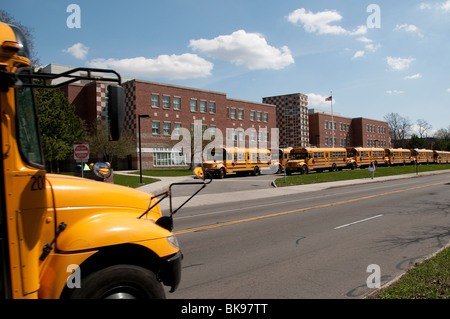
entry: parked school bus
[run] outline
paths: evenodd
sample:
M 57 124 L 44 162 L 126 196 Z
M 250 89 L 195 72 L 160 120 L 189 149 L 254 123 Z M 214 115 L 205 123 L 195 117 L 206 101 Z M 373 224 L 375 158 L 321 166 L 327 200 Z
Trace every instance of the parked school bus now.
M 1 127 L 0 134 L 2 157 L 0 164 L 0 298 L 165 298 L 164 285 L 170 286 L 173 293 L 180 282 L 182 254 L 172 230 L 172 216 L 162 216 L 157 196 L 120 186 L 73 177 L 50 174 L 45 172 L 33 88 L 38 87 L 51 88 L 50 80 L 61 78 L 67 80 L 59 86 L 79 80 L 100 80 L 112 83 L 108 88 L 108 111 L 112 140 L 118 140 L 123 123 L 124 93 L 119 75 L 111 70 L 81 68 L 60 74 L 34 73 L 30 67 L 27 44 L 21 30 L 0 22 L 0 105 Z M 98 76 L 110 72 L 108 77 Z M 87 73 L 81 77 L 80 72 Z M 170 196 L 165 192 L 163 197 Z
M 411 163 L 424 164 L 424 163 L 429 164 L 434 162 L 434 152 L 431 150 L 419 149 L 418 149 L 411 150 L 411 152 L 412 159 Z
M 385 153 L 385 149 L 381 148 L 360 148 L 347 148 L 347 156 L 352 159 L 353 168 L 360 167 L 368 167 L 372 161 L 375 166 L 383 165 L 387 165 L 388 159 Z
M 450 163 L 450 152 L 444 151 L 433 151 L 434 155 L 434 159 L 433 162 L 439 164 L 446 164 Z
M 412 157 L 411 150 L 407 149 L 385 149 L 385 151 L 386 157 L 390 160 L 387 162 L 387 166 L 394 165 L 404 165 L 411 164 L 412 162 Z
M 299 172 L 302 174 L 306 174 L 313 170 L 320 172 L 324 170 L 334 171 L 351 166 L 349 159 L 347 156 L 347 152 L 345 148 L 295 148 L 291 150 L 289 162 L 287 162 L 286 173 L 291 174 L 294 172 Z
M 213 148 L 208 154 L 208 158 L 203 164 L 204 170 L 212 175 L 222 179 L 228 174 L 235 173 L 239 175 L 251 174 L 256 176 L 262 173 L 271 173 L 276 169 L 271 162 L 271 153 L 269 149 L 247 148 Z
M 272 154 L 271 158 L 272 162 L 271 164 L 277 168 L 275 173 L 279 173 L 283 172 L 290 157 L 290 151 L 293 149 L 290 147 L 288 148 L 279 148 L 278 151 L 278 157 L 276 156 L 277 154 L 276 150 L 272 150 Z

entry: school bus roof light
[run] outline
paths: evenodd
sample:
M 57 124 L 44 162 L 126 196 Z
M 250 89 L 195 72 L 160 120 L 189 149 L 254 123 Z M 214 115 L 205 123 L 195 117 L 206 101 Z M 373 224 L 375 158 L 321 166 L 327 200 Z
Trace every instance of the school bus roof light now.
M 2 45 L 2 47 L 5 51 L 6 50 L 17 52 L 19 51 L 20 47 L 19 43 L 12 41 L 4 41 Z

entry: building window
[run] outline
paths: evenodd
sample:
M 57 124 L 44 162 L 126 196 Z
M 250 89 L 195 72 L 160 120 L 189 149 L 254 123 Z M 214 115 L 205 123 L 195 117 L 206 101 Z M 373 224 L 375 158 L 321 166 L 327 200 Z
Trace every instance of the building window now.
M 181 132 L 181 123 L 174 123 L 174 128 L 173 132 L 177 134 L 180 134 Z
M 155 108 L 159 108 L 159 95 L 153 94 L 152 93 L 151 99 L 152 107 Z
M 209 113 L 214 114 L 216 113 L 216 107 L 215 102 L 209 102 Z
M 200 112 L 202 113 L 206 113 L 207 102 L 205 101 L 200 101 Z
M 165 109 L 169 109 L 170 107 L 170 97 L 168 96 L 163 96 L 163 108 Z
M 328 121 L 325 121 L 324 124 L 325 129 L 328 129 Z
M 262 113 L 261 112 L 257 112 L 257 121 L 260 122 L 261 122 L 262 118 Z
M 236 109 L 232 108 L 231 109 L 231 119 L 236 119 Z
M 212 136 L 216 136 L 216 126 L 211 125 L 209 129 L 210 133 L 211 138 Z
M 268 113 L 264 113 L 263 116 L 264 122 L 266 122 L 267 124 L 268 120 Z
M 192 99 L 190 102 L 190 108 L 191 112 L 197 112 L 197 100 Z
M 163 123 L 163 134 L 166 135 L 170 135 L 171 133 L 171 124 L 170 122 L 167 122 Z
M 244 116 L 244 111 L 241 109 L 239 109 L 238 112 L 238 118 L 239 120 L 243 120 Z
M 250 111 L 250 119 L 251 121 L 255 121 L 255 111 Z
M 187 160 L 187 155 L 171 149 L 166 149 L 160 148 L 162 149 L 156 149 L 153 153 L 153 166 L 174 166 L 187 165 L 188 161 Z
M 174 110 L 180 110 L 181 108 L 181 98 L 177 97 L 174 97 L 173 100 L 173 106 Z
M 160 123 L 158 122 L 152 122 L 152 134 L 160 134 Z

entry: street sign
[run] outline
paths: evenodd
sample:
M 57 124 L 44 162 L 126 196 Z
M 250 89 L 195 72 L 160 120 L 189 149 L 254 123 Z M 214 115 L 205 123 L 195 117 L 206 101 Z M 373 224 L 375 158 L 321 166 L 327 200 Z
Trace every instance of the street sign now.
M 87 144 L 75 144 L 74 147 L 74 159 L 77 160 L 81 160 L 82 162 L 89 159 L 89 145 Z

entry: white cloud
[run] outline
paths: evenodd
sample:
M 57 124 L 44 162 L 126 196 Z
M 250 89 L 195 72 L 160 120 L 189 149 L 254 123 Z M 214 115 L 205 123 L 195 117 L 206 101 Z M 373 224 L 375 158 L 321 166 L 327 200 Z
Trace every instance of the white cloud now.
M 310 11 L 306 12 L 307 11 L 303 8 L 294 11 L 289 14 L 287 18 L 291 23 L 296 24 L 302 24 L 306 32 L 312 33 L 316 32 L 319 34 L 333 34 L 338 35 L 342 34 L 351 35 L 362 35 L 367 33 L 367 27 L 363 25 L 359 26 L 355 31 L 349 31 L 338 25 L 331 25 L 331 23 L 338 22 L 342 20 L 342 16 L 336 11 L 325 11 L 314 13 Z
M 282 69 L 295 62 L 288 47 L 284 46 L 279 49 L 269 45 L 266 40 L 262 35 L 255 33 L 248 33 L 243 30 L 239 30 L 229 35 L 222 35 L 210 40 L 206 39 L 191 40 L 189 46 L 194 50 L 212 57 L 229 61 L 237 65 L 243 65 L 251 70 L 260 69 Z
M 378 49 L 379 48 L 381 47 L 381 44 L 375 44 L 369 43 L 371 44 L 368 44 L 365 46 L 366 50 L 373 52 L 376 52 Z
M 366 43 L 372 43 L 373 41 L 373 40 L 364 36 L 359 38 L 356 40 Z
M 401 30 L 408 32 L 414 33 L 418 35 L 420 37 L 424 37 L 424 36 L 415 25 L 401 24 L 400 26 L 398 23 L 394 29 L 394 31 L 403 31 Z
M 404 79 L 412 80 L 414 79 L 418 79 L 422 78 L 422 75 L 419 73 L 409 76 L 405 76 Z
M 360 57 L 363 57 L 365 53 L 364 51 L 360 50 L 358 51 L 354 54 L 354 55 L 352 59 L 356 59 Z
M 85 59 L 88 53 L 88 47 L 81 43 L 76 43 L 67 49 L 63 49 L 62 51 L 70 54 L 76 58 L 81 60 Z
M 446 12 L 450 12 L 450 0 L 446 0 L 448 1 L 437 3 L 431 3 L 427 2 L 421 3 L 419 8 L 422 10 L 429 9 L 433 9 L 442 10 Z
M 210 76 L 214 64 L 194 54 L 187 53 L 180 55 L 161 55 L 155 59 L 151 59 L 143 57 L 139 57 L 126 59 L 105 59 L 101 58 L 90 61 L 88 65 L 92 67 L 103 68 L 111 68 L 125 75 L 138 77 L 139 76 L 154 78 L 164 78 L 172 80 L 180 80 Z
M 421 2 L 420 7 L 421 10 L 430 9 L 432 8 L 432 5 L 428 3 L 422 3 Z
M 387 90 L 386 93 L 389 94 L 394 94 L 396 95 L 405 93 L 404 91 L 398 90 Z
M 390 67 L 394 70 L 398 71 L 403 70 L 409 68 L 410 65 L 415 59 L 411 57 L 409 58 L 392 57 L 388 56 L 386 59 L 387 62 Z
M 325 96 L 319 95 L 321 94 L 310 93 L 308 95 L 307 93 L 308 99 L 308 103 L 309 107 L 328 107 L 329 109 L 330 105 L 330 101 L 325 101 L 325 99 L 329 97 L 329 95 Z M 333 99 L 333 104 L 337 103 L 336 102 L 334 98 Z

